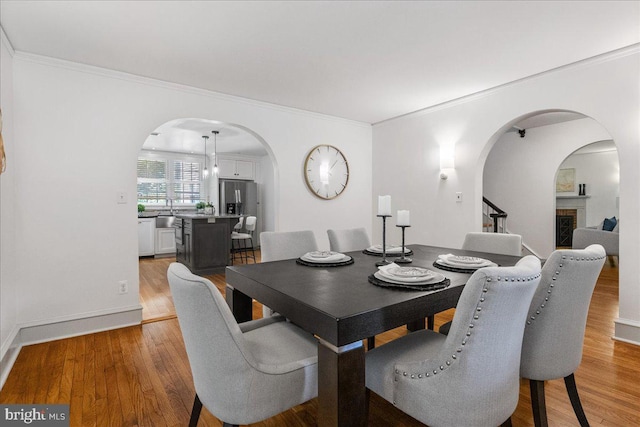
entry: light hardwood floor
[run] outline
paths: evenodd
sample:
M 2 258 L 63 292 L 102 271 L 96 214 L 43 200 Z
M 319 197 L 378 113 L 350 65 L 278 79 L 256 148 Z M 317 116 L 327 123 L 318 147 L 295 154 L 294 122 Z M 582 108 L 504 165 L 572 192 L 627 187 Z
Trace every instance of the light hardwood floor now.
M 71 403 L 71 426 L 186 426 L 194 396 L 193 383 L 177 319 L 169 317 L 162 321 L 152 321 L 142 325 L 24 347 L 0 395 L 0 403 Z M 606 265 L 601 275 L 591 304 L 585 340 L 583 361 L 575 376 L 586 413 L 592 426 L 640 426 L 640 347 L 612 340 L 613 320 L 617 315 L 617 268 Z M 546 383 L 549 426 L 578 426 L 561 379 Z M 372 393 L 369 418 L 370 426 L 423 426 L 419 423 Z M 315 399 L 255 426 L 316 426 L 317 405 Z M 528 384 L 522 380 L 519 405 L 512 419 L 514 426 L 532 426 Z M 153 286 L 160 287 L 170 258 L 141 267 L 141 276 Z M 382 344 L 407 333 L 403 327 L 377 336 L 377 343 Z M 171 297 L 167 294 L 144 302 L 149 307 L 167 308 Z M 204 409 L 199 426 L 221 426 L 220 422 Z M 436 327 L 452 318 L 453 310 L 436 315 Z M 224 291 L 224 275 L 209 276 L 220 290 Z M 255 303 L 254 316 L 261 316 L 261 306 Z M 460 402 L 460 409 L 464 411 L 464 402 Z

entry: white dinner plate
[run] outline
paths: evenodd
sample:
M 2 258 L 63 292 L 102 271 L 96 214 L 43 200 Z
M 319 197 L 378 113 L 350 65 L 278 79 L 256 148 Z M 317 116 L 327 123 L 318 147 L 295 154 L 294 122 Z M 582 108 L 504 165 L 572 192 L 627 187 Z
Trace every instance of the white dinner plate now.
M 426 268 L 413 266 L 409 267 L 396 266 L 389 268 L 383 268 L 385 273 L 391 276 L 403 277 L 408 278 L 414 278 L 427 277 L 433 274 L 433 271 Z
M 477 269 L 485 267 L 493 267 L 498 265 L 490 260 L 485 260 L 485 262 L 481 264 L 458 263 L 450 261 L 441 257 L 436 260 L 436 263 L 444 266 L 449 267 L 465 269 Z
M 315 258 L 308 255 L 310 254 L 305 254 L 299 258 L 305 261 L 311 263 L 323 264 L 332 263 L 338 263 L 347 261 L 351 259 L 351 257 L 347 255 L 340 253 L 333 253 L 335 254 L 329 257 L 319 258 Z
M 313 251 L 305 254 L 306 256 L 310 258 L 321 259 L 328 258 L 339 254 L 338 252 L 328 251 Z
M 395 281 L 405 283 L 423 283 L 433 278 L 435 272 L 421 267 L 403 267 L 393 266 L 388 268 L 383 267 L 378 270 L 382 276 Z
M 485 264 L 488 260 L 476 257 L 466 256 L 451 255 L 447 257 L 447 261 L 462 264 L 470 264 L 472 265 Z
M 386 247 L 386 253 L 402 253 L 402 246 L 388 245 Z M 382 247 L 382 245 L 374 245 L 367 248 L 367 251 L 377 253 L 381 253 L 383 252 Z M 410 249 L 405 247 L 405 253 L 409 253 Z
M 432 276 L 428 279 L 416 282 L 410 282 L 394 279 L 387 276 L 383 275 L 380 270 L 374 273 L 374 277 L 385 282 L 404 285 L 409 286 L 420 286 L 442 282 L 446 277 L 440 273 L 434 272 Z

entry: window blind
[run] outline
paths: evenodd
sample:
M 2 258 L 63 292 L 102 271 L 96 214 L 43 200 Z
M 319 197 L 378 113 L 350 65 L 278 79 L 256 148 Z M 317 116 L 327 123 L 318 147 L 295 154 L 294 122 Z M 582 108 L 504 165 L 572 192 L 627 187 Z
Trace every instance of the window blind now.
M 174 158 L 176 155 L 161 153 L 154 153 L 145 157 L 139 156 L 137 166 L 137 183 L 138 203 L 147 204 L 156 204 L 166 205 L 168 198 L 179 204 L 194 204 L 203 199 L 200 193 L 203 187 L 201 174 L 202 170 L 202 163 L 196 160 Z

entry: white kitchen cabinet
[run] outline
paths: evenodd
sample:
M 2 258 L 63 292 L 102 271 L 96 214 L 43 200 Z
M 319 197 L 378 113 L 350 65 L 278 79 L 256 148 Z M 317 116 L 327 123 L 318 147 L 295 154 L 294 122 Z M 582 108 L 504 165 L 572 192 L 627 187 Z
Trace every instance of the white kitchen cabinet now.
M 164 254 L 175 254 L 176 250 L 175 228 L 156 228 L 155 243 L 155 255 Z
M 155 224 L 156 218 L 138 218 L 138 234 L 139 256 L 147 256 L 154 255 L 155 249 Z
M 253 180 L 255 175 L 254 171 L 255 165 L 253 161 L 248 160 L 226 159 L 221 159 L 218 161 L 219 175 L 220 178 L 232 179 Z

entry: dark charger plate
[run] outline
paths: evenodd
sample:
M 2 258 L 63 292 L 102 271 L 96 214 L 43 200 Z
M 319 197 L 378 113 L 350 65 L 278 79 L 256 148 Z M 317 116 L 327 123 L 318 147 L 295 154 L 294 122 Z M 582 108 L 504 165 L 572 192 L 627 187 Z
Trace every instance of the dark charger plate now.
M 368 276 L 368 281 L 374 285 L 383 287 L 392 288 L 400 290 L 411 291 L 430 291 L 442 289 L 447 288 L 450 284 L 450 280 L 446 278 L 443 281 L 435 283 L 423 285 L 407 285 L 392 283 L 381 280 L 377 278 L 373 275 Z
M 332 263 L 314 263 L 306 261 L 300 258 L 296 259 L 296 263 L 300 265 L 312 267 L 336 267 L 350 265 L 354 263 L 353 257 L 349 257 L 349 259 L 345 261 L 343 261 Z
M 444 270 L 454 272 L 471 274 L 473 273 L 480 268 L 484 268 L 483 267 L 471 268 L 465 269 L 467 268 L 458 268 L 440 264 L 434 261 L 433 266 L 442 270 Z

